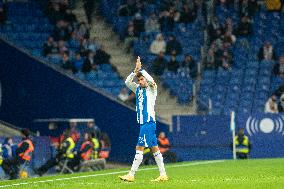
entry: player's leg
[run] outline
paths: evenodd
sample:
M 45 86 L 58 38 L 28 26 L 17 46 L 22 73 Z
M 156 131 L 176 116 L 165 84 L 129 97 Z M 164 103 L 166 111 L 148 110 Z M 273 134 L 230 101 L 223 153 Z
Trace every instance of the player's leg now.
M 128 174 L 123 176 L 119 176 L 120 179 L 126 181 L 133 182 L 134 180 L 134 176 L 139 167 L 143 160 L 143 156 L 144 148 L 147 147 L 146 132 L 146 130 L 143 124 L 141 127 L 140 125 L 140 130 L 138 142 L 136 148 L 136 152 L 132 165 L 131 169 Z
M 124 181 L 133 182 L 134 180 L 134 178 L 135 174 L 143 160 L 143 155 L 144 147 L 140 146 L 136 146 L 136 153 L 132 164 L 131 169 L 128 174 L 121 176 L 119 176 L 120 179 Z
M 143 155 L 144 147 L 140 146 L 136 146 L 136 152 L 133 162 L 131 169 L 129 173 L 129 175 L 134 176 L 136 171 L 137 171 L 139 167 L 143 160 Z
M 157 179 L 153 180 L 154 181 L 164 181 L 168 180 L 167 174 L 166 173 L 164 164 L 163 157 L 159 149 L 157 144 L 157 140 L 155 132 L 156 128 L 156 124 L 154 123 L 153 122 L 150 128 L 154 128 L 150 130 L 147 137 L 148 137 L 149 141 L 149 147 L 151 147 L 151 150 L 153 154 L 155 160 L 157 164 L 159 169 L 160 175 Z

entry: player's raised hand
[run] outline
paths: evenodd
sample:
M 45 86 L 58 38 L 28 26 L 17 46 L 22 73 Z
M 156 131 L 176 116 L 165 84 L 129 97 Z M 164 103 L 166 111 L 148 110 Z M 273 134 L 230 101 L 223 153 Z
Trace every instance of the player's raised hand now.
M 137 73 L 138 73 L 142 66 L 141 60 L 139 56 L 138 55 L 136 62 L 136 66 L 134 72 Z

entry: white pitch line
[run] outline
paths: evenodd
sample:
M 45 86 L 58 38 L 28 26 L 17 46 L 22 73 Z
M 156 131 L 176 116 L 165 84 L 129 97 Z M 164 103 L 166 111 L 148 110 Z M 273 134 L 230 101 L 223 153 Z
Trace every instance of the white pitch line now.
M 69 177 L 53 179 L 44 180 L 28 182 L 24 182 L 12 184 L 9 184 L 0 186 L 0 188 L 6 188 L 16 186 L 27 185 L 32 184 L 43 183 L 59 181 L 76 179 L 93 177 L 104 176 L 117 174 L 126 173 L 130 171 L 118 171 L 116 172 L 105 173 L 97 174 L 85 175 Z M 209 164 L 220 163 L 226 161 L 224 160 L 215 160 L 211 161 L 207 161 L 190 163 L 184 164 L 172 165 L 166 166 L 166 168 L 170 168 L 183 167 L 199 165 Z M 138 170 L 138 171 L 142 171 L 155 170 L 158 168 L 156 167 L 152 167 L 154 168 L 143 168 Z

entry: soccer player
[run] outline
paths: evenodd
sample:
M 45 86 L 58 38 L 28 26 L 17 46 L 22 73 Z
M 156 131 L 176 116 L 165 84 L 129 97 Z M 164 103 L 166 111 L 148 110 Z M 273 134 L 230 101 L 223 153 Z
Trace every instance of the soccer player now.
M 136 62 L 136 67 L 134 71 L 127 78 L 125 82 L 128 88 L 133 91 L 136 95 L 136 103 L 137 121 L 140 125 L 140 131 L 138 141 L 136 148 L 136 153 L 131 169 L 128 174 L 118 177 L 124 181 L 133 182 L 135 173 L 137 170 L 143 159 L 143 152 L 145 147 L 151 148 L 153 154 L 156 162 L 159 168 L 160 173 L 159 177 L 151 181 L 157 182 L 162 181 L 167 181 L 168 179 L 165 169 L 162 154 L 161 154 L 157 144 L 157 140 L 155 132 L 156 128 L 156 124 L 154 107 L 157 94 L 157 86 L 153 79 L 145 70 L 141 69 L 142 66 L 139 55 Z M 136 75 L 139 84 L 132 82 Z

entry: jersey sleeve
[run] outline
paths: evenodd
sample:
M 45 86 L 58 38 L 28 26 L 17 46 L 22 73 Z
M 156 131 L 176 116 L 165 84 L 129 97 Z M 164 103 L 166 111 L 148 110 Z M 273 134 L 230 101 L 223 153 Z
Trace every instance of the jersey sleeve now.
M 132 72 L 127 78 L 126 77 L 125 83 L 128 88 L 135 93 L 136 93 L 137 85 L 134 81 L 133 83 L 134 76 L 135 78 L 135 73 Z

